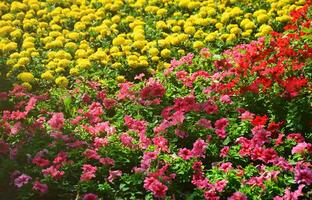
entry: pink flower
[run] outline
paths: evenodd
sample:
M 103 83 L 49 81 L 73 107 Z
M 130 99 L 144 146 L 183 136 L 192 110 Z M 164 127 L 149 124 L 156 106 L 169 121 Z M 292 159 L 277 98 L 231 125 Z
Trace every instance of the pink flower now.
M 154 137 L 153 140 L 152 140 L 155 145 L 160 149 L 165 152 L 168 152 L 169 151 L 168 147 L 168 143 L 167 139 L 163 138 L 165 137 L 159 136 L 158 137 Z
M 223 95 L 220 97 L 220 101 L 225 104 L 231 104 L 232 102 L 232 101 L 229 95 Z
M 191 158 L 192 158 L 192 153 L 189 149 L 185 148 L 183 148 L 179 150 L 178 154 L 182 159 L 187 160 Z
M 29 176 L 25 174 L 23 174 L 21 175 L 14 180 L 14 182 L 15 186 L 19 188 L 28 183 L 32 178 Z
M 305 185 L 299 185 L 298 189 L 296 191 L 292 192 L 291 192 L 289 188 L 287 188 L 283 196 L 284 197 L 280 197 L 278 196 L 274 197 L 274 200 L 298 200 L 300 196 L 302 196 L 303 195 L 302 190 L 304 186 Z
M 208 48 L 202 48 L 200 51 L 200 55 L 205 58 L 207 58 L 211 57 L 211 54 Z
M 209 190 L 210 191 L 206 191 L 204 195 L 205 199 L 206 200 L 219 200 L 220 198 L 216 193 L 215 191 Z
M 120 170 L 115 170 L 113 171 L 109 170 L 109 174 L 108 181 L 112 183 L 115 178 L 116 180 L 116 178 L 121 176 L 122 175 L 122 171 Z
M 227 127 L 228 125 L 228 120 L 226 118 L 222 118 L 220 119 L 215 122 L 215 128 L 218 129 L 223 129 Z
M 97 167 L 87 164 L 85 164 L 82 166 L 83 172 L 80 178 L 81 181 L 85 181 L 90 180 L 95 177 L 95 174 L 97 170 Z
M 228 147 L 230 146 L 224 146 L 220 151 L 220 157 L 226 157 L 228 153 L 230 148 Z
M 166 196 L 166 192 L 168 189 L 168 187 L 155 178 L 153 177 L 146 177 L 144 181 L 144 188 L 147 190 L 151 191 L 156 198 L 164 198 Z
M 254 114 L 250 113 L 249 111 L 245 111 L 245 112 L 241 114 L 241 117 L 240 115 L 241 120 L 252 121 L 254 117 Z
M 217 135 L 221 138 L 223 139 L 226 138 L 227 134 L 225 129 L 223 128 L 221 129 L 215 129 L 215 131 L 216 135 Z
M 172 119 L 171 124 L 171 125 L 175 125 L 182 124 L 185 118 L 184 113 L 185 112 L 179 111 L 178 111 L 174 113 L 171 118 Z
M 198 125 L 204 128 L 208 129 L 212 129 L 211 121 L 207 119 L 203 118 L 202 118 L 198 120 L 197 125 Z
M 50 167 L 46 169 L 42 170 L 42 173 L 45 175 L 50 175 L 52 178 L 57 179 L 61 178 L 64 174 L 64 171 L 59 171 L 58 168 L 57 168 L 53 166 Z
M 64 162 L 67 160 L 67 153 L 62 151 L 58 153 L 58 154 L 53 161 L 54 164 L 56 164 Z
M 84 156 L 90 159 L 92 159 L 96 160 L 100 159 L 100 157 L 96 151 L 91 149 L 86 149 L 84 153 L 83 154 Z
M 98 200 L 98 196 L 92 193 L 88 193 L 84 195 L 83 200 Z
M 103 147 L 108 145 L 108 139 L 106 138 L 95 137 L 94 139 L 94 143 L 93 144 L 95 148 L 98 148 Z
M 35 107 L 37 100 L 35 97 L 31 97 L 29 100 L 29 101 L 25 108 L 25 112 L 27 112 L 27 113 Z
M 235 194 L 234 192 L 232 196 L 227 199 L 229 200 L 247 200 L 247 199 L 246 195 L 243 194 L 239 192 L 235 192 Z
M 195 157 L 205 157 L 205 151 L 206 153 L 207 144 L 203 141 L 205 140 L 199 139 L 193 144 L 192 155 Z
M 58 130 L 62 128 L 64 124 L 64 117 L 63 113 L 54 113 L 52 117 L 48 122 L 48 123 L 51 127 L 52 129 L 56 129 Z
M 185 138 L 188 137 L 188 133 L 179 129 L 175 129 L 175 135 L 176 135 L 181 138 Z
M 133 143 L 133 138 L 126 133 L 124 133 L 120 135 L 119 138 L 123 145 L 130 148 L 134 146 Z
M 150 82 L 149 82 L 147 86 L 140 91 L 141 98 L 144 99 L 150 99 L 159 98 L 163 97 L 166 91 L 164 87 L 159 83 L 154 81 Z
M 118 100 L 130 99 L 131 100 L 135 99 L 135 95 L 134 91 L 131 90 L 131 87 L 135 84 L 128 82 L 123 83 L 119 84 L 120 90 L 118 95 L 117 96 Z
M 224 162 L 226 163 L 222 163 L 220 166 L 220 169 L 224 171 L 225 172 L 226 172 L 233 168 L 232 165 L 232 163 L 230 162 Z
M 109 165 L 114 166 L 115 165 L 115 161 L 112 159 L 108 157 L 104 157 L 106 158 L 100 158 L 99 161 L 101 163 L 104 165 Z
M 36 190 L 37 190 L 41 192 L 42 193 L 46 193 L 48 189 L 48 185 L 47 184 L 43 184 L 38 181 L 35 181 L 33 184 L 33 188 L 31 189 Z
M 49 165 L 50 163 L 50 161 L 46 159 L 41 158 L 40 156 L 36 156 L 33 160 L 32 158 L 32 163 L 40 167 L 45 167 Z
M 301 142 L 303 143 L 299 143 L 294 147 L 292 149 L 292 154 L 297 154 L 295 153 L 302 154 L 306 152 L 311 152 L 312 150 L 312 145 L 311 143 Z
M 310 185 L 312 182 L 312 170 L 307 167 L 302 168 L 302 167 L 298 166 L 300 167 L 296 167 L 295 172 L 295 179 L 296 183 L 300 184 L 302 183 L 308 185 Z
M 227 180 L 220 180 L 218 181 L 217 181 L 215 185 L 215 189 L 219 192 L 222 192 L 226 186 L 228 182 Z

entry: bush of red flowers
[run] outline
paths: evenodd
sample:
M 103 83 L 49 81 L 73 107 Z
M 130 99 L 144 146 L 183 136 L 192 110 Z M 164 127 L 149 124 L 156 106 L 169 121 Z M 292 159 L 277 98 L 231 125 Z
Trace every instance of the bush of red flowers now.
M 239 45 L 219 55 L 204 48 L 197 56 L 189 54 L 177 60 L 173 59 L 170 67 L 164 73 L 157 73 L 150 77 L 138 76 L 131 82 L 118 83 L 113 80 L 106 84 L 81 79 L 75 82 L 70 89 L 54 88 L 47 92 L 29 92 L 21 86 L 16 86 L 10 91 L 0 93 L 0 100 L 2 105 L 0 124 L 0 197 L 7 199 L 81 199 L 85 200 L 106 199 L 226 199 L 233 200 L 258 199 L 291 200 L 312 198 L 312 104 L 312 71 L 311 12 L 308 2 L 304 7 L 292 13 L 294 25 L 286 25 L 284 33 L 272 33 L 270 37 L 262 38 L 248 44 Z

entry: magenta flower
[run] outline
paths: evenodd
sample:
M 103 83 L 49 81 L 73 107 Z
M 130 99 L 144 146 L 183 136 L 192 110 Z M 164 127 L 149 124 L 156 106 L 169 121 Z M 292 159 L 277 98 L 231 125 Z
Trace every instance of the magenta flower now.
M 195 157 L 205 157 L 205 151 L 206 153 L 207 144 L 203 141 L 205 140 L 199 139 L 193 144 L 192 155 Z
M 185 148 L 183 148 L 179 150 L 178 154 L 182 159 L 187 160 L 191 158 L 192 158 L 192 153 L 189 149 Z
M 312 150 L 312 145 L 311 143 L 301 142 L 303 143 L 299 143 L 294 147 L 292 148 L 292 152 L 290 153 L 294 154 L 299 153 L 297 154 L 302 154 L 306 152 L 311 152 Z
M 247 200 L 247 199 L 246 195 L 239 192 L 235 192 L 235 194 L 234 192 L 232 196 L 227 199 L 229 200 Z
M 54 113 L 52 117 L 48 122 L 48 123 L 51 127 L 52 129 L 56 129 L 58 130 L 62 128 L 64 124 L 64 120 L 65 121 L 63 113 Z
M 41 192 L 42 193 L 46 193 L 48 190 L 48 185 L 47 184 L 43 184 L 38 181 L 35 181 L 33 184 L 33 190 L 37 190 Z
M 98 200 L 98 196 L 92 193 L 88 193 L 84 195 L 83 200 Z
M 23 174 L 21 175 L 14 180 L 14 182 L 15 186 L 19 188 L 28 183 L 32 178 L 29 176 L 25 174 Z
M 300 184 L 303 183 L 303 184 L 310 185 L 312 182 L 312 170 L 306 167 L 305 168 L 297 167 L 296 166 L 295 173 L 295 179 L 296 183 Z
M 155 178 L 153 177 L 146 177 L 144 181 L 144 188 L 147 190 L 151 191 L 156 198 L 164 198 L 166 196 L 166 192 L 168 189 L 168 187 Z
M 122 175 L 122 171 L 120 170 L 115 170 L 111 171 L 110 169 L 109 174 L 108 180 L 111 184 L 113 181 L 113 180 L 117 179 L 116 178 L 121 176 Z
M 80 178 L 81 181 L 86 181 L 90 180 L 95 177 L 95 174 L 97 170 L 97 167 L 87 164 L 85 164 L 82 166 L 83 172 Z

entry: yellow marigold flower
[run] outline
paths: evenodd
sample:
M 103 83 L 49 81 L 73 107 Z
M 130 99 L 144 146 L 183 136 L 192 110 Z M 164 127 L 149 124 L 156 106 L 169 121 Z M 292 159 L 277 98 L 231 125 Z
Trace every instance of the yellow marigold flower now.
M 185 55 L 185 51 L 183 49 L 179 49 L 178 52 L 180 55 Z
M 65 69 L 60 67 L 57 67 L 55 70 L 55 72 L 60 73 L 65 72 Z
M 229 13 L 223 13 L 220 20 L 221 20 L 222 23 L 227 23 L 225 22 L 229 21 L 230 17 L 231 17 Z
M 77 68 L 71 68 L 69 72 L 71 76 L 72 75 L 73 76 L 77 76 L 79 73 L 79 69 Z
M 120 83 L 122 83 L 126 81 L 125 77 L 120 75 L 116 77 L 116 81 Z
M 17 43 L 13 42 L 9 42 L 8 44 L 4 45 L 4 49 L 2 50 L 6 51 L 10 51 L 18 49 L 17 48 Z
M 22 81 L 25 82 L 30 82 L 34 80 L 34 77 L 32 73 L 28 72 L 23 72 L 19 74 L 18 74 L 17 78 Z
M 196 31 L 195 27 L 191 26 L 188 26 L 184 28 L 184 32 L 188 34 L 194 34 Z
M 50 80 L 53 79 L 53 74 L 51 72 L 53 71 L 48 70 L 50 71 L 47 71 L 41 74 L 41 78 L 46 80 Z
M 210 42 L 214 41 L 215 40 L 216 40 L 217 35 L 214 33 L 210 33 L 205 37 L 205 41 Z
M 156 28 L 159 29 L 166 29 L 167 28 L 167 24 L 163 21 L 160 21 L 156 22 Z
M 79 40 L 80 36 L 80 34 L 76 32 L 71 32 L 67 34 L 66 37 L 72 40 L 77 41 Z
M 230 33 L 237 34 L 239 34 L 241 31 L 241 29 L 237 27 L 234 27 L 230 29 Z
M 33 57 L 35 57 L 40 56 L 39 52 L 35 51 L 36 52 L 32 52 L 31 55 Z
M 230 42 L 236 39 L 236 35 L 232 33 L 231 34 L 230 33 L 226 39 L 227 42 Z
M 168 49 L 163 49 L 161 52 L 161 56 L 164 58 L 169 58 L 171 53 L 172 52 Z
M 70 42 L 66 43 L 64 47 L 66 48 L 73 49 L 77 49 L 77 44 L 73 42 Z
M 16 38 L 21 38 L 22 34 L 22 31 L 19 29 L 16 30 L 10 33 L 10 36 Z
M 265 14 L 261 14 L 257 16 L 257 21 L 262 24 L 262 23 L 266 23 L 269 19 L 269 16 Z
M 260 26 L 259 31 L 265 35 L 266 34 L 271 33 L 269 32 L 273 31 L 272 27 L 268 25 L 264 24 Z
M 126 42 L 124 37 L 117 37 L 113 39 L 112 43 L 114 46 L 125 45 Z
M 291 17 L 286 15 L 282 15 L 284 16 L 276 17 L 277 22 L 278 21 L 281 22 L 286 22 L 291 20 Z
M 241 34 L 243 37 L 249 37 L 251 35 L 252 31 L 253 30 L 247 30 Z
M 152 56 L 157 56 L 159 54 L 159 50 L 156 48 L 152 48 L 148 51 L 150 55 L 150 56 L 154 57 Z
M 117 69 L 123 66 L 122 65 L 120 62 L 116 62 L 112 64 L 112 68 Z
M 32 48 L 36 45 L 32 42 L 24 42 L 22 46 L 22 48 L 26 49 L 31 48 Z
M 154 56 L 150 59 L 154 62 L 158 62 L 160 59 L 158 56 Z
M 87 59 L 78 59 L 77 62 L 77 67 L 81 69 L 90 68 L 91 66 L 91 62 Z
M 256 27 L 254 23 L 250 21 L 251 22 L 246 23 L 244 27 L 245 30 L 252 29 L 254 29 Z
M 88 56 L 86 51 L 83 49 L 78 49 L 75 53 L 75 58 L 86 58 Z
M 29 64 L 30 60 L 28 57 L 23 57 L 18 60 L 18 64 L 22 66 L 27 66 L 25 65 Z
M 216 23 L 215 26 L 217 29 L 221 29 L 223 26 L 223 24 L 221 23 Z
M 193 48 L 195 49 L 202 48 L 204 47 L 204 43 L 201 41 L 195 41 L 193 44 Z
M 181 31 L 181 27 L 179 26 L 173 26 L 171 30 L 172 32 L 176 33 Z
M 156 14 L 159 16 L 162 16 L 166 14 L 167 13 L 167 9 L 163 8 L 162 8 L 158 10 Z
M 61 87 L 67 87 L 67 86 L 69 82 L 67 78 L 63 76 L 59 77 L 58 76 L 55 80 L 56 85 L 57 85 Z
M 32 90 L 32 87 L 30 83 L 26 82 L 25 82 L 21 84 L 23 85 L 22 86 L 26 88 L 28 90 Z

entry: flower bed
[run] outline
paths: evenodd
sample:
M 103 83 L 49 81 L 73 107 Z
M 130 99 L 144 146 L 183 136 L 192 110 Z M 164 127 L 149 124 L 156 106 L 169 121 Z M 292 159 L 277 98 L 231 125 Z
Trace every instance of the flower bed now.
M 173 59 L 169 68 L 162 72 L 158 72 L 149 77 L 144 74 L 137 75 L 132 82 L 119 82 L 112 78 L 102 82 L 91 81 L 81 77 L 68 89 L 60 87 L 31 93 L 23 87 L 17 85 L 10 91 L 0 93 L 1 109 L 0 129 L 1 133 L 0 146 L 0 195 L 8 199 L 208 199 L 311 199 L 312 170 L 311 159 L 312 146 L 311 79 L 311 13 L 308 3 L 299 10 L 292 13 L 294 25 L 286 25 L 284 34 L 273 32 L 270 37 L 261 38 L 248 44 L 239 45 L 220 54 L 215 53 L 204 47 L 197 56 L 190 53 L 177 60 Z
M 135 74 L 148 71 L 161 70 L 169 66 L 170 58 L 179 57 L 187 52 L 196 52 L 204 46 L 215 49 L 220 52 L 227 47 L 266 35 L 273 29 L 280 30 L 283 25 L 291 20 L 289 12 L 303 6 L 304 0 L 285 1 L 265 0 L 267 1 L 240 0 L 222 1 L 218 0 L 198 1 L 179 0 L 175 1 L 160 0 L 153 1 L 135 0 L 97 0 L 85 1 L 49 0 L 45 1 L 27 0 L 22 2 L 5 0 L 0 3 L 0 49 L 1 79 L 8 79 L 14 83 L 22 83 L 30 89 L 34 87 L 50 87 L 55 85 L 62 86 L 67 86 L 69 80 L 75 80 L 77 75 L 89 76 L 103 78 L 108 72 L 114 76 L 123 75 L 128 79 L 132 79 Z

